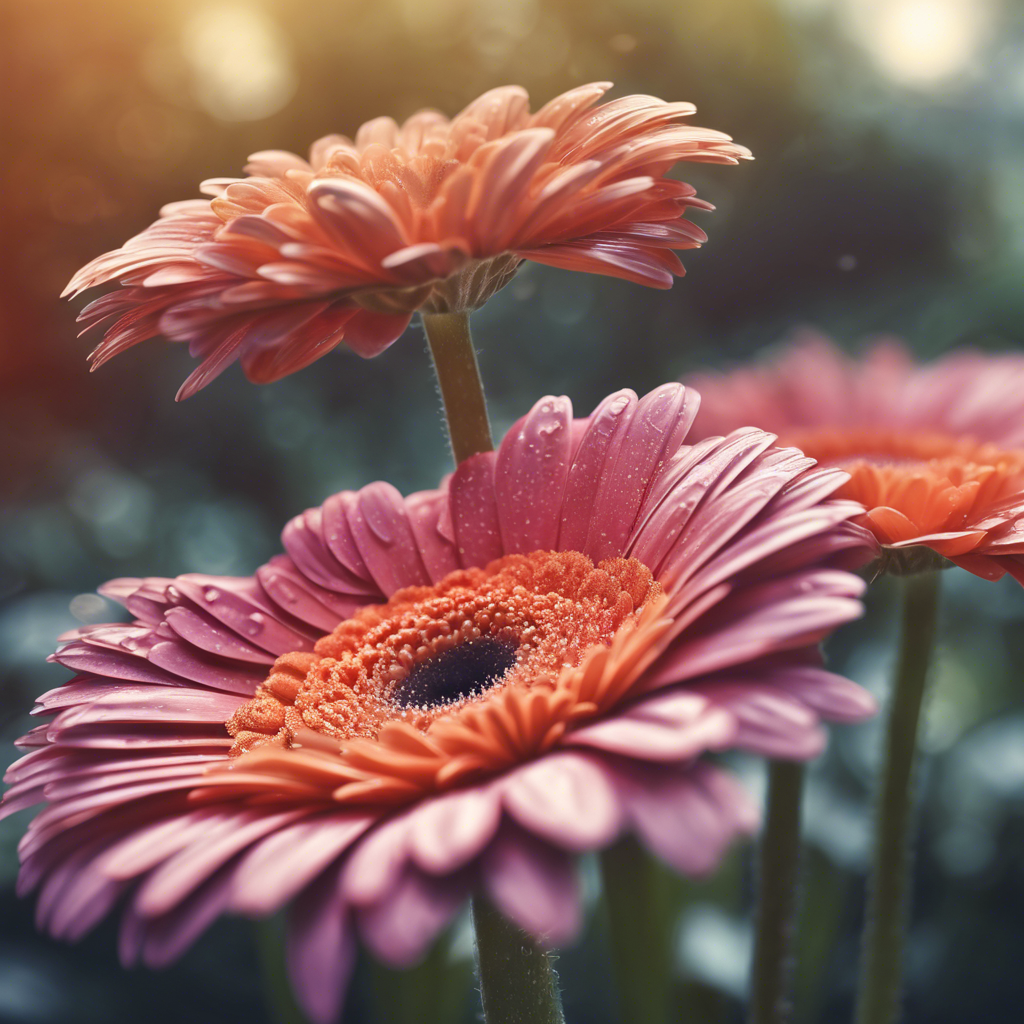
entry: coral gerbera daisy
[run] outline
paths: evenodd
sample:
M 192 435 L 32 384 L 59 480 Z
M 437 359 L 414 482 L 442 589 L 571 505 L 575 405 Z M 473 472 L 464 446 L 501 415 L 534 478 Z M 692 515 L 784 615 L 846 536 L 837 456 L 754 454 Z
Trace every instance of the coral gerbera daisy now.
M 983 578 L 998 579 L 1008 572 L 1024 584 L 1024 357 L 963 351 L 917 366 L 901 343 L 888 339 L 878 342 L 859 360 L 850 359 L 823 337 L 808 331 L 786 348 L 774 362 L 721 374 L 699 373 L 686 379 L 704 396 L 693 436 L 705 436 L 752 422 L 778 433 L 782 443 L 795 445 L 822 464 L 843 467 L 851 476 L 839 493 L 862 504 L 866 510 L 861 520 L 885 551 L 889 566 L 905 569 L 930 564 L 927 549 Z
M 237 359 L 252 382 L 272 382 L 307 365 L 343 342 L 363 357 L 378 355 L 402 334 L 413 312 L 450 313 L 475 309 L 511 278 L 522 259 L 621 278 L 665 289 L 684 270 L 673 250 L 698 247 L 707 236 L 683 216 L 689 208 L 711 209 L 689 185 L 665 176 L 678 161 L 733 163 L 751 154 L 721 132 L 677 123 L 695 111 L 691 104 L 635 94 L 594 107 L 611 83 L 597 83 L 570 90 L 531 115 L 526 90 L 512 86 L 486 92 L 451 120 L 436 111 L 420 111 L 400 126 L 386 116 L 363 124 L 352 141 L 336 134 L 314 142 L 308 160 L 287 152 L 267 151 L 251 156 L 244 179 L 211 179 L 200 188 L 214 198 L 168 204 L 159 220 L 119 249 L 96 258 L 73 277 L 65 295 L 117 280 L 123 286 L 88 305 L 79 318 L 104 336 L 91 355 L 93 369 L 129 347 L 158 334 L 187 343 L 201 363 L 178 392 L 179 400 L 196 392 Z
M 336 495 L 288 524 L 282 553 L 248 577 L 114 580 L 102 592 L 124 603 L 134 622 L 77 629 L 53 657 L 79 675 L 39 699 L 44 722 L 21 741 L 32 750 L 9 770 L 6 812 L 46 801 L 22 843 L 21 893 L 39 887 L 38 922 L 58 937 L 77 938 L 124 898 L 122 958 L 158 966 L 177 956 L 221 911 L 263 916 L 290 902 L 290 962 L 297 993 L 314 1019 L 327 1022 L 338 1011 L 356 934 L 385 962 L 408 966 L 477 887 L 523 929 L 556 945 L 572 936 L 580 917 L 572 855 L 606 846 L 628 831 L 683 873 L 709 871 L 733 836 L 754 827 L 754 810 L 729 775 L 700 756 L 730 747 L 801 760 L 816 755 L 825 740 L 819 719 L 854 721 L 874 711 L 867 693 L 822 668 L 816 645 L 834 627 L 860 614 L 861 579 L 841 567 L 862 553 L 860 534 L 845 527 L 858 506 L 829 498 L 845 478 L 754 429 L 685 446 L 698 396 L 671 384 L 639 400 L 629 391 L 609 396 L 589 418 L 573 421 L 567 398 L 546 398 L 512 428 L 499 450 L 467 459 L 441 489 L 403 497 L 384 482 Z

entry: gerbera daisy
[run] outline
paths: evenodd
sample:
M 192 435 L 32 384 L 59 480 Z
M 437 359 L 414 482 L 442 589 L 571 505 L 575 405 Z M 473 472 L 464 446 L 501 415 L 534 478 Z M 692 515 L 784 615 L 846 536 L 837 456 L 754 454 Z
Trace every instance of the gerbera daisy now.
M 874 711 L 867 693 L 822 668 L 816 645 L 830 630 L 860 614 L 861 580 L 841 567 L 862 556 L 862 537 L 846 525 L 858 506 L 829 498 L 846 478 L 755 429 L 684 445 L 697 402 L 694 391 L 668 384 L 640 400 L 628 390 L 608 397 L 589 418 L 574 421 L 568 399 L 547 397 L 512 428 L 499 450 L 467 459 L 440 489 L 403 497 L 385 482 L 341 493 L 292 520 L 283 533 L 284 552 L 246 578 L 124 579 L 102 589 L 127 607 L 133 622 L 76 629 L 53 658 L 79 675 L 39 699 L 44 722 L 21 741 L 31 751 L 9 770 L 5 811 L 47 802 L 22 843 L 21 893 L 39 888 L 38 923 L 60 938 L 80 937 L 123 898 L 122 959 L 160 966 L 176 957 L 224 910 L 260 917 L 290 903 L 290 963 L 297 994 L 315 1021 L 332 1020 L 342 997 L 356 933 L 383 960 L 398 967 L 415 961 L 473 891 L 483 891 L 506 917 L 550 945 L 571 939 L 580 921 L 573 855 L 606 846 L 628 831 L 682 873 L 708 872 L 733 836 L 753 829 L 755 811 L 729 775 L 700 756 L 732 747 L 795 760 L 816 756 L 825 740 L 820 720 L 857 721 Z
M 1008 572 L 1024 584 L 1024 357 L 960 351 L 925 365 L 916 365 L 902 344 L 889 338 L 874 344 L 860 360 L 850 359 L 825 338 L 806 331 L 769 364 L 740 368 L 724 374 L 698 373 L 686 379 L 704 396 L 693 434 L 699 438 L 751 422 L 778 433 L 781 443 L 795 445 L 822 464 L 842 467 L 851 477 L 839 493 L 862 504 L 867 510 L 860 521 L 872 532 L 891 567 L 904 569 L 930 564 L 926 549 L 982 577 L 996 580 Z
M 475 309 L 511 278 L 522 259 L 668 288 L 683 268 L 673 250 L 698 247 L 707 237 L 683 216 L 689 208 L 712 209 L 686 184 L 665 176 L 679 160 L 732 163 L 751 155 L 721 132 L 676 123 L 696 108 L 636 94 L 593 107 L 611 83 L 597 83 L 570 90 L 531 115 L 526 90 L 513 86 L 491 90 L 450 120 L 436 111 L 420 111 L 400 126 L 385 116 L 362 125 L 354 140 L 332 135 L 313 143 L 308 160 L 280 150 L 250 156 L 245 179 L 210 179 L 200 189 L 214 199 L 176 202 L 163 208 L 159 220 L 119 249 L 99 257 L 75 274 L 65 295 L 117 280 L 123 286 L 86 306 L 79 319 L 104 336 L 91 355 L 93 369 L 138 342 L 159 334 L 188 344 L 201 363 L 178 393 L 179 400 L 195 393 L 237 359 L 252 382 L 272 382 L 307 365 L 343 342 L 364 357 L 376 356 L 400 336 L 414 312 L 457 313 Z

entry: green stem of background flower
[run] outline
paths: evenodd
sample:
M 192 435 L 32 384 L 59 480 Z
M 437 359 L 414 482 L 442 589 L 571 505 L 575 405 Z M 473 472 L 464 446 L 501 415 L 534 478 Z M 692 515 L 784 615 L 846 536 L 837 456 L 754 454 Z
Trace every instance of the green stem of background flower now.
M 750 1024 L 783 1024 L 791 1018 L 793 955 L 798 900 L 801 844 L 801 811 L 804 776 L 804 765 L 786 761 L 773 761 L 769 763 L 766 820 L 758 852 L 758 895 L 749 1015 Z
M 456 465 L 475 454 L 494 450 L 482 382 L 470 332 L 468 313 L 421 313 L 436 373 L 446 418 L 453 455 Z
M 877 813 L 873 870 L 869 881 L 856 1018 L 857 1024 L 891 1024 L 899 1019 L 903 968 L 903 952 L 908 920 L 914 801 L 914 772 L 920 716 L 934 637 L 939 599 L 939 572 L 931 571 L 903 577 L 902 631 L 895 683 L 890 700 L 885 757 Z
M 479 895 L 473 898 L 473 918 L 476 936 L 476 958 L 481 997 L 486 1024 L 565 1024 L 552 955 L 538 947 L 533 940 L 505 918 L 485 897 Z
M 668 1024 L 673 977 L 671 941 L 675 906 L 660 883 L 659 867 L 634 838 L 627 837 L 603 851 L 600 858 L 612 950 L 623 1020 L 648 1024 Z

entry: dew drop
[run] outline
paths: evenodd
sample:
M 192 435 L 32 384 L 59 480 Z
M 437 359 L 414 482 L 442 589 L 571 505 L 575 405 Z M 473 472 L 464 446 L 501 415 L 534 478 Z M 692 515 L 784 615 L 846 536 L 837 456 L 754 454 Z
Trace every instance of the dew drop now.
M 256 612 L 248 616 L 244 625 L 245 632 L 251 636 L 258 635 L 264 628 L 266 621 L 265 617 L 262 613 Z
M 277 584 L 277 592 L 276 597 L 291 605 L 298 603 L 299 599 L 299 595 L 295 588 L 281 577 L 276 577 L 275 580 Z
M 211 586 L 204 589 L 204 597 L 206 601 L 211 602 L 217 601 L 221 595 L 220 591 L 216 588 Z

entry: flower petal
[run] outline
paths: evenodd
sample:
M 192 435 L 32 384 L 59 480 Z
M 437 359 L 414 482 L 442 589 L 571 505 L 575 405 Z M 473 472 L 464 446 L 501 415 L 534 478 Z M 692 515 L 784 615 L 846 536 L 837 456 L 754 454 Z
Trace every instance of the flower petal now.
M 488 850 L 482 862 L 483 882 L 488 895 L 503 914 L 544 945 L 551 947 L 565 944 L 577 935 L 581 921 L 580 897 L 577 879 L 569 857 L 517 830 L 506 828 Z
M 553 754 L 517 769 L 506 776 L 500 786 L 504 806 L 523 828 L 566 850 L 580 852 L 605 846 L 616 836 L 621 824 L 621 810 L 616 790 L 610 783 L 601 761 L 582 753 L 567 751 Z

